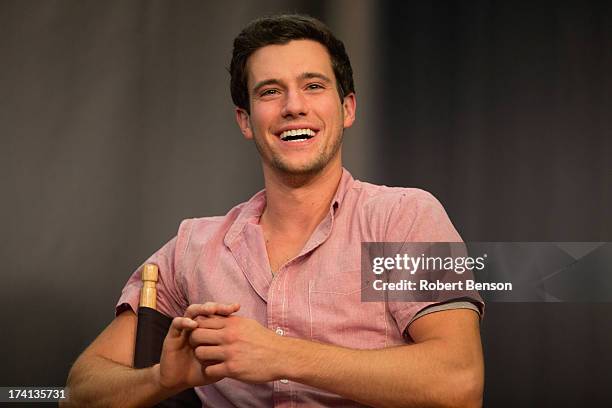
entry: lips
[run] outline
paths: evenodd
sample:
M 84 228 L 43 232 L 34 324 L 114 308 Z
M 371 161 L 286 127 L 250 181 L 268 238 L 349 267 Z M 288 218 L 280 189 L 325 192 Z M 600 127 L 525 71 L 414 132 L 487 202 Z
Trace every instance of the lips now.
M 284 130 L 279 136 L 282 141 L 291 142 L 297 142 L 304 141 L 308 140 L 312 138 L 316 135 L 316 131 L 310 128 L 299 128 L 301 129 Z
M 307 124 L 292 124 L 292 125 L 280 128 L 275 134 L 281 141 L 286 142 L 291 142 L 295 143 L 302 142 L 306 142 L 315 137 L 319 131 L 319 129 Z

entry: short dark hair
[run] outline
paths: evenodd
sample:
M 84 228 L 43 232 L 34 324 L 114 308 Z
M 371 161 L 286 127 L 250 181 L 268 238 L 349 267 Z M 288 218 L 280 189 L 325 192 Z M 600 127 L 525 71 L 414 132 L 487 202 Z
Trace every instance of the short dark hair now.
M 231 75 L 230 89 L 233 102 L 238 107 L 250 112 L 246 67 L 248 58 L 257 50 L 268 45 L 286 44 L 293 40 L 307 39 L 316 41 L 325 46 L 330 56 L 333 70 L 337 84 L 337 90 L 341 100 L 347 95 L 355 92 L 351 65 L 343 43 L 335 37 L 329 28 L 322 22 L 309 16 L 296 14 L 283 14 L 256 19 L 247 25 L 234 40 L 232 58 L 229 71 Z

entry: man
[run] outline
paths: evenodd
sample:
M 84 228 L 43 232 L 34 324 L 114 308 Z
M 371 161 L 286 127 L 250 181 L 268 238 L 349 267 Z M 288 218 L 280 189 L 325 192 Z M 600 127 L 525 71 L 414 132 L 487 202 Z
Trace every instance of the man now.
M 236 120 L 245 138 L 255 142 L 262 161 L 265 190 L 221 217 L 185 220 L 176 237 L 148 260 L 160 266 L 158 309 L 175 318 L 165 340 L 160 364 L 147 369 L 132 369 L 140 270 L 133 273 L 117 305 L 117 317 L 76 361 L 68 380 L 73 406 L 149 406 L 185 388 L 195 387 L 205 406 L 219 407 L 242 406 L 455 406 L 470 407 L 482 404 L 483 364 L 479 333 L 479 310 L 472 303 L 451 302 L 441 306 L 430 303 L 390 302 L 361 302 L 360 245 L 363 241 L 392 242 L 460 241 L 459 237 L 438 201 L 421 190 L 376 186 L 354 180 L 341 164 L 342 132 L 355 121 L 356 102 L 350 63 L 343 46 L 322 23 L 312 18 L 292 15 L 260 19 L 247 26 L 235 40 L 231 69 L 231 90 L 236 109 Z

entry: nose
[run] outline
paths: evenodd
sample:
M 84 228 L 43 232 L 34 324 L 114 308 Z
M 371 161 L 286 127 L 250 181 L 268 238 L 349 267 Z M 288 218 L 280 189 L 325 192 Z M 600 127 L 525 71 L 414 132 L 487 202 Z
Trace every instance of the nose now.
M 284 105 L 281 113 L 283 118 L 287 118 L 303 116 L 307 115 L 308 111 L 308 104 L 304 97 L 302 93 L 296 90 L 290 90 L 285 93 Z

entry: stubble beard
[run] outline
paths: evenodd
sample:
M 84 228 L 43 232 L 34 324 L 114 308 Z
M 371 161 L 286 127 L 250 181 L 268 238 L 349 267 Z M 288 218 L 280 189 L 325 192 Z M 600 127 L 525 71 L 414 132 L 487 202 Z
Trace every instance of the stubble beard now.
M 281 155 L 276 152 L 272 151 L 269 160 L 266 156 L 265 148 L 258 138 L 254 138 L 256 147 L 261 157 L 270 164 L 271 167 L 279 171 L 284 175 L 290 178 L 295 178 L 296 180 L 301 180 L 317 174 L 323 170 L 327 165 L 338 153 L 342 144 L 343 132 L 341 129 L 340 134 L 334 141 L 330 149 L 326 149 L 309 163 L 300 166 L 296 166 L 283 159 Z

